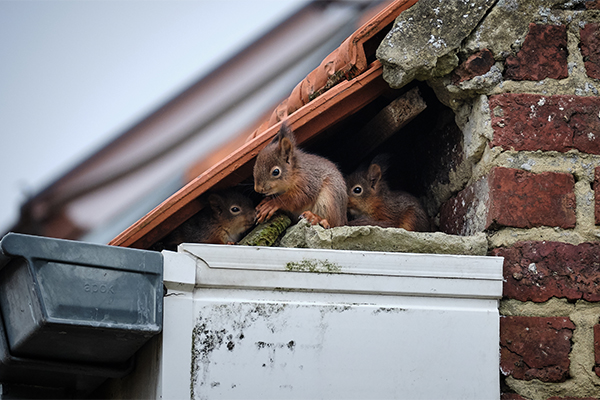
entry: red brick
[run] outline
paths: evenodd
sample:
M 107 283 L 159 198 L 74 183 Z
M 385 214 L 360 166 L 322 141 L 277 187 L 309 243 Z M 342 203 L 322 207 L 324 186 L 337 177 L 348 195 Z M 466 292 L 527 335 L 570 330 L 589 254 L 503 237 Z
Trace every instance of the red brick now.
M 594 181 L 594 196 L 596 200 L 595 212 L 596 218 L 596 225 L 600 225 L 600 167 L 596 167 Z
M 594 327 L 594 346 L 595 362 L 595 366 L 594 368 L 596 375 L 600 376 L 600 325 L 596 324 Z
M 583 397 L 585 398 L 579 397 L 574 397 L 570 396 L 564 397 L 553 396 L 546 399 L 547 400 L 598 400 L 598 398 L 596 397 Z
M 524 380 L 538 379 L 545 382 L 564 382 L 569 376 L 569 355 L 571 348 L 571 338 L 575 327 L 572 321 L 566 317 L 501 317 L 500 323 L 501 365 L 501 371 L 506 377 L 510 375 L 517 379 Z
M 596 23 L 587 23 L 584 28 L 580 30 L 580 43 L 581 51 L 588 76 L 595 79 L 600 79 L 600 24 Z
M 501 400 L 528 400 L 518 394 L 514 393 L 501 393 Z
M 468 57 L 454 72 L 455 83 L 460 82 L 474 78 L 474 77 L 483 75 L 490 71 L 491 68 L 494 64 L 494 58 L 492 53 L 489 49 L 484 49 Z
M 563 25 L 539 25 L 532 23 L 529 26 L 529 31 L 519 52 L 514 56 L 509 56 L 506 60 L 505 78 L 513 80 L 529 80 L 538 81 L 546 78 L 563 79 L 568 76 L 567 61 L 568 56 L 566 27 Z
M 590 0 L 585 3 L 586 7 L 586 9 L 591 10 L 595 9 L 596 10 L 600 10 L 600 0 Z
M 600 97 L 572 96 L 568 95 L 544 96 L 529 94 L 503 94 L 490 97 L 490 106 L 494 136 L 490 146 L 499 146 L 508 149 L 531 151 L 541 150 L 565 152 L 574 149 L 591 154 L 600 154 Z
M 565 228 L 571 228 L 575 226 L 576 219 L 575 210 L 574 179 L 572 175 L 559 173 L 547 172 L 536 174 L 515 169 L 503 168 L 495 168 L 490 175 L 490 222 L 497 225 L 524 228 L 529 228 L 537 226 L 559 226 Z
M 506 227 L 529 228 L 541 226 L 556 226 L 564 228 L 573 228 L 576 222 L 574 184 L 574 177 L 569 174 L 546 172 L 537 174 L 515 169 L 496 167 L 485 177 L 461 191 L 458 195 L 444 203 L 440 210 L 440 227 L 443 232 L 454 234 L 470 234 L 490 228 Z
M 492 255 L 504 257 L 504 276 L 503 295 L 507 298 L 523 301 L 545 302 L 553 297 L 575 300 L 583 299 L 592 302 L 600 302 L 600 242 L 584 243 L 578 245 L 556 242 L 550 242 L 526 241 L 507 248 L 498 248 L 491 251 Z

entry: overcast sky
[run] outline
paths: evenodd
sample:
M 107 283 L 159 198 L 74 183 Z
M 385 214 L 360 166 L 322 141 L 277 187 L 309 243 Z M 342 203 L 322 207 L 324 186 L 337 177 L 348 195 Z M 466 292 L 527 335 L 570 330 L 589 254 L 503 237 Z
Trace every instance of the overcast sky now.
M 0 232 L 4 232 L 17 220 L 19 205 L 29 196 L 33 195 L 130 126 L 286 16 L 305 4 L 306 0 L 6 0 L 0 1 Z

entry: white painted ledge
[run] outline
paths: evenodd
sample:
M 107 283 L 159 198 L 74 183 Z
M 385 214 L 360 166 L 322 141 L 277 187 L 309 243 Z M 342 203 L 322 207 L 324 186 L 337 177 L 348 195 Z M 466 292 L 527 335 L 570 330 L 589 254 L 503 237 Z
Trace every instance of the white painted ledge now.
M 419 254 L 306 249 L 276 248 L 190 244 L 180 246 L 180 251 L 191 255 L 196 261 L 196 287 L 221 287 L 271 290 L 276 289 L 333 292 L 382 294 L 499 299 L 502 294 L 502 257 L 492 257 Z M 315 269 L 317 273 L 309 273 L 307 269 Z

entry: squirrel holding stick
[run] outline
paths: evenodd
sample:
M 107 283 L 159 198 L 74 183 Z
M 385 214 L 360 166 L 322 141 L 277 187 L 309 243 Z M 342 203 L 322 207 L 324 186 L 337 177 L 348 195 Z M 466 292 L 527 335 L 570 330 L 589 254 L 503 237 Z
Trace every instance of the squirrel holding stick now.
M 254 168 L 254 185 L 255 191 L 266 196 L 256 208 L 257 223 L 270 219 L 278 209 L 288 213 L 294 218 L 304 217 L 313 225 L 319 224 L 325 228 L 345 225 L 347 221 L 346 211 L 348 199 L 345 181 L 337 166 L 326 158 L 305 152 L 297 147 L 293 133 L 285 120 L 279 131 L 270 143 L 258 154 Z

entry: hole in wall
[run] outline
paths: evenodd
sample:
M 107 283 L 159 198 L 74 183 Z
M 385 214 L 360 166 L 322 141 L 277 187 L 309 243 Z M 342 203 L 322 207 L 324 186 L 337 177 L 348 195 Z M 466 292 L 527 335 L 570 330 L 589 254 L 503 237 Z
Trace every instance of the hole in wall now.
M 386 174 L 387 181 L 391 189 L 406 191 L 420 198 L 423 203 L 428 205 L 436 204 L 427 211 L 432 219 L 439 213 L 439 204 L 443 199 L 434 199 L 432 188 L 437 185 L 450 183 L 451 171 L 455 171 L 463 160 L 462 130 L 456 125 L 454 112 L 439 101 L 430 87 L 425 82 L 414 82 L 401 90 L 390 90 L 350 117 L 327 130 L 312 143 L 308 143 L 303 147 L 308 151 L 325 156 L 335 162 L 345 175 L 352 172 L 363 163 L 369 163 L 377 154 L 386 153 L 391 155 L 391 164 Z M 377 117 L 378 113 L 399 97 L 416 86 L 428 107 L 406 125 L 398 130 L 371 150 L 365 151 L 360 147 L 362 143 L 349 139 Z

